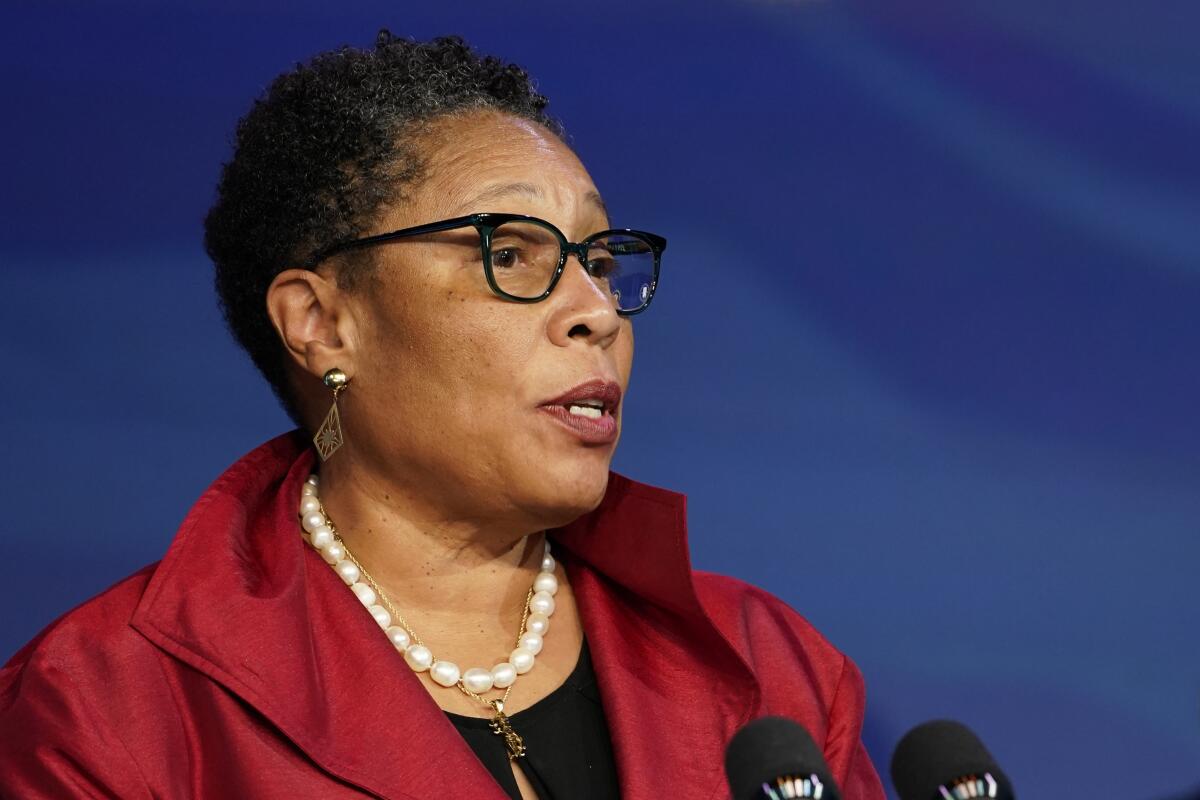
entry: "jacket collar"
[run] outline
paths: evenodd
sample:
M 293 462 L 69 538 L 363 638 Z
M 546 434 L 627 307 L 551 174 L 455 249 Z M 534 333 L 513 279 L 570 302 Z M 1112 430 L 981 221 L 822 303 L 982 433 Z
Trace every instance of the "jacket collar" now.
M 623 798 L 660 797 L 667 793 L 698 797 L 727 796 L 723 749 L 738 727 L 758 714 L 762 696 L 752 671 L 710 620 L 696 593 L 687 545 L 684 495 L 638 483 L 612 472 L 604 500 L 597 509 L 558 532 L 554 538 L 569 555 L 566 565 L 589 643 L 619 769 Z
M 261 713 L 324 770 L 381 798 L 459 796 L 466 785 L 482 800 L 501 800 L 505 797 L 429 695 L 325 563 L 297 536 L 295 504 L 315 457 L 302 436 L 292 433 L 276 438 L 243 457 L 214 482 L 189 512 L 133 615 L 132 625 L 159 648 L 228 688 Z M 596 510 L 551 535 L 560 545 L 587 635 L 614 746 L 624 797 L 637 798 L 674 786 L 707 796 L 723 788 L 723 743 L 758 709 L 759 690 L 751 672 L 704 612 L 694 588 L 687 550 L 683 496 L 637 483 L 613 473 L 605 498 Z M 372 746 L 370 738 L 386 732 L 391 739 L 398 725 L 420 734 L 421 747 L 408 751 Z

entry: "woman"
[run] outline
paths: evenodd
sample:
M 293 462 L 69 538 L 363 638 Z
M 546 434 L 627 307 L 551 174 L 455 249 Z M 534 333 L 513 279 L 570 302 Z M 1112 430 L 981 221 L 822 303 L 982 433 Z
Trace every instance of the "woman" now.
M 634 352 L 631 319 L 652 301 L 665 240 L 649 232 L 615 230 L 595 187 L 521 69 L 476 55 L 457 38 L 415 44 L 382 32 L 373 51 L 336 50 L 280 77 L 242 122 L 205 228 L 222 304 L 234 332 L 303 430 L 269 442 L 231 466 L 195 504 L 164 558 L 60 619 L 15 656 L 0 675 L 0 787 L 15 797 L 658 797 L 666 790 L 703 798 L 724 795 L 723 750 L 733 732 L 751 718 L 770 713 L 792 716 L 813 732 L 847 798 L 883 797 L 860 740 L 864 695 L 857 669 L 778 599 L 730 579 L 691 572 L 686 556 L 683 498 L 609 473 Z

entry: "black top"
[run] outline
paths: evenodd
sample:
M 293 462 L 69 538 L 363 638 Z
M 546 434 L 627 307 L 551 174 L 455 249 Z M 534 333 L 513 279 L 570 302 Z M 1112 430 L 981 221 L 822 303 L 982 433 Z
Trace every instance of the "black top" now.
M 520 767 L 541 800 L 608 800 L 620 798 L 615 761 L 586 640 L 581 648 L 577 665 L 561 686 L 530 707 L 509 717 L 510 725 L 524 739 L 526 754 L 515 762 Z M 492 732 L 487 719 L 463 716 L 446 712 L 448 717 L 484 765 L 511 798 L 521 800 L 502 737 Z

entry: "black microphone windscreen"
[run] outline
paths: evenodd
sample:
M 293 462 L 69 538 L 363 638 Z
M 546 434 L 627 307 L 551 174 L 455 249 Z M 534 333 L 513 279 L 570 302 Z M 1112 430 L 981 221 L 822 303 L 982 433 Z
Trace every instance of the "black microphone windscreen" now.
M 780 776 L 802 776 L 817 775 L 824 788 L 821 796 L 826 799 L 839 800 L 840 796 L 821 752 L 806 729 L 792 720 L 781 717 L 764 717 L 749 723 L 736 733 L 727 747 L 725 757 L 726 772 L 734 800 L 750 800 L 767 796 L 762 790 L 763 783 L 773 784 Z
M 947 720 L 938 720 L 921 724 L 909 731 L 897 745 L 891 764 L 891 774 L 894 785 L 901 800 L 932 800 L 944 796 L 938 789 L 966 776 L 975 776 L 987 787 L 986 775 L 996 783 L 995 795 L 989 793 L 982 796 L 1011 799 L 1013 795 L 1010 783 L 982 742 L 969 728 L 958 722 Z

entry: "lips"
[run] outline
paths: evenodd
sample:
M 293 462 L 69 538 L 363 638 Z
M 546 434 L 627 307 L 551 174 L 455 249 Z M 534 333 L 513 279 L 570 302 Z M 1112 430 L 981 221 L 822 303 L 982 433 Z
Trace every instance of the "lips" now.
M 620 387 L 616 382 L 599 379 L 594 379 L 583 383 L 565 392 L 560 396 L 542 403 L 542 407 L 551 406 L 566 406 L 574 404 L 583 404 L 588 402 L 601 404 L 606 413 L 613 413 L 619 405 L 622 393 Z
M 617 436 L 616 412 L 619 407 L 622 391 L 616 382 L 594 379 L 578 385 L 558 396 L 541 404 L 538 408 L 586 443 L 593 444 L 606 444 L 615 441 Z

